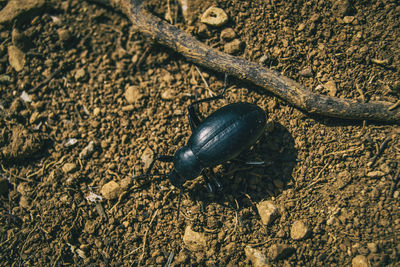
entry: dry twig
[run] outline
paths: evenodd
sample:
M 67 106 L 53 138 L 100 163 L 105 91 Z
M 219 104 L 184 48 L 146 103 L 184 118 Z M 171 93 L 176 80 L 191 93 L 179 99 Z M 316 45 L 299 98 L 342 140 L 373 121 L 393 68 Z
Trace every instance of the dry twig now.
M 251 61 L 224 53 L 210 47 L 200 42 L 190 35 L 174 26 L 152 15 L 141 7 L 141 1 L 137 0 L 93 0 L 93 1 L 110 6 L 124 13 L 129 19 L 137 30 L 148 36 L 153 40 L 174 50 L 182 55 L 192 62 L 206 67 L 212 70 L 227 74 L 252 83 L 263 88 L 272 93 L 296 107 L 308 113 L 326 116 L 346 119 L 369 120 L 384 122 L 400 123 L 400 109 L 394 109 L 390 110 L 392 103 L 376 101 L 372 101 L 367 103 L 349 99 L 342 99 L 314 93 L 310 91 L 295 81 Z

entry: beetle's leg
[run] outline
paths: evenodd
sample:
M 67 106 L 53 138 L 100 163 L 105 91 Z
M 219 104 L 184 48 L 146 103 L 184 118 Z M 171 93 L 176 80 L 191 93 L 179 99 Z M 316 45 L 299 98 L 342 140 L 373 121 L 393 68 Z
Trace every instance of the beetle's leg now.
M 173 162 L 174 157 L 173 156 L 165 155 L 158 155 L 160 156 L 156 156 L 151 163 L 148 168 L 145 175 L 149 175 L 154 166 L 154 165 L 156 161 L 169 162 Z
M 194 131 L 200 123 L 201 121 L 199 116 L 196 112 L 195 108 L 198 104 L 206 102 L 210 102 L 216 100 L 224 98 L 224 95 L 227 88 L 227 79 L 228 75 L 226 73 L 225 76 L 224 87 L 222 93 L 216 96 L 199 100 L 195 101 L 189 105 L 188 110 L 188 117 L 190 126 L 192 131 Z
M 206 183 L 207 188 L 210 193 L 214 193 L 215 192 L 214 188 L 209 179 L 207 175 L 206 175 L 203 171 L 202 176 Z
M 223 192 L 223 187 L 221 183 L 215 174 L 214 172 L 210 167 L 211 177 L 212 179 L 217 188 L 218 193 L 219 192 Z

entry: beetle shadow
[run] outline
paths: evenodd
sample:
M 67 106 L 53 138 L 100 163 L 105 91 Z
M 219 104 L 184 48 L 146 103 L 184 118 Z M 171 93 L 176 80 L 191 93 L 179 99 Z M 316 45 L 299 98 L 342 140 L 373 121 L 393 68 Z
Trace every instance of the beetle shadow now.
M 294 140 L 292 136 L 284 126 L 278 123 L 274 123 L 273 127 L 267 127 L 268 129 L 254 146 L 240 155 L 236 159 L 226 163 L 214 169 L 217 177 L 222 184 L 224 189 L 222 193 L 212 194 L 207 192 L 204 182 L 196 183 L 189 192 L 189 196 L 194 200 L 202 201 L 204 206 L 214 202 L 225 205 L 227 200 L 231 203 L 238 204 L 240 209 L 249 207 L 262 200 L 278 196 L 280 193 L 291 185 L 290 181 L 293 181 L 292 172 L 297 162 L 297 153 Z

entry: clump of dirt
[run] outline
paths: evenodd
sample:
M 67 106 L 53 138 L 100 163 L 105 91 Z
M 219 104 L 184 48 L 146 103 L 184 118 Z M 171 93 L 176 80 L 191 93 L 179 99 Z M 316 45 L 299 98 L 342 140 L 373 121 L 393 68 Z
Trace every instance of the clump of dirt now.
M 16 162 L 21 161 L 32 160 L 40 155 L 36 155 L 43 150 L 44 141 L 41 135 L 30 130 L 26 128 L 22 125 L 16 125 L 11 128 L 10 132 L 7 132 L 5 127 L 2 129 L 0 142 L 1 146 L 0 160 L 6 163 Z
M 400 142 L 399 126 L 309 116 L 259 88 L 229 77 L 225 99 L 199 105 L 199 111 L 204 118 L 222 106 L 235 102 L 255 103 L 266 111 L 269 120 L 261 140 L 236 159 L 213 169 L 225 189 L 223 194 L 209 194 L 202 177 L 186 182 L 182 192 L 172 186 L 166 177 L 173 166 L 169 163 L 157 162 L 151 176 L 142 176 L 152 158 L 158 155 L 173 155 L 178 148 L 186 144 L 191 132 L 187 117 L 187 108 L 193 101 L 218 94 L 224 88 L 224 74 L 193 65 L 176 53 L 154 43 L 132 27 L 127 18 L 109 8 L 89 2 L 73 0 L 48 2 L 31 0 L 35 12 L 14 9 L 27 13 L 10 15 L 7 23 L 0 26 L 0 256 L 4 265 L 48 266 L 65 265 L 109 266 L 114 265 L 236 265 L 241 266 L 259 263 L 281 266 L 321 266 L 332 265 L 383 266 L 399 264 L 400 212 L 399 208 Z M 292 78 L 316 93 L 362 101 L 379 100 L 397 102 L 400 67 L 400 7 L 395 0 L 361 1 L 266 1 L 206 0 L 198 4 L 194 1 L 144 1 L 149 11 L 188 32 L 211 47 L 249 59 Z M 200 17 L 211 5 L 220 8 L 228 15 L 228 22 L 221 26 L 208 26 L 200 22 Z M 267 226 L 263 224 L 260 214 L 268 214 L 268 210 L 260 212 L 257 207 L 272 207 L 274 218 Z M 0 1 L 0 8 L 19 1 Z M 183 2 L 188 3 L 185 18 L 181 9 Z M 181 193 L 180 217 L 176 218 Z M 257 205 L 267 199 L 269 205 Z

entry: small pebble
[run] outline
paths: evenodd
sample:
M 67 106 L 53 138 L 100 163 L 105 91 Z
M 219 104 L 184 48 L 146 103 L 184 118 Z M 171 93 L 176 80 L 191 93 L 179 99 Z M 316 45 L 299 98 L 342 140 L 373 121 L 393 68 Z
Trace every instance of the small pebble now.
M 28 197 L 22 196 L 20 198 L 19 205 L 23 208 L 29 208 L 29 202 L 27 198 Z
M 83 81 L 87 78 L 87 74 L 84 68 L 82 68 L 78 69 L 75 73 L 75 76 L 74 77 L 76 81 Z
M 286 238 L 286 233 L 283 229 L 279 229 L 277 233 L 276 232 L 276 237 L 281 238 Z
M 96 147 L 93 141 L 90 141 L 88 145 L 80 152 L 79 157 L 80 159 L 84 159 L 90 157 L 94 152 L 96 148 Z
M 295 240 L 300 240 L 305 238 L 309 233 L 309 229 L 305 223 L 299 220 L 296 220 L 292 225 L 290 233 L 291 238 Z
M 97 107 L 95 108 L 94 108 L 93 112 L 93 116 L 96 117 L 99 115 L 100 115 L 101 111 L 101 109 Z
M 224 25 L 228 20 L 228 16 L 223 9 L 215 7 L 210 7 L 205 11 L 201 17 L 200 21 L 205 24 L 216 27 Z
M 5 74 L 1 74 L 0 77 L 0 84 L 9 84 L 11 81 L 11 77 Z
M 8 47 L 8 57 L 10 65 L 14 68 L 14 70 L 18 72 L 22 70 L 25 65 L 26 61 L 25 57 L 25 53 L 15 46 L 12 45 Z
M 298 26 L 297 31 L 303 31 L 305 29 L 306 25 L 305 23 L 300 23 Z
M 192 230 L 190 226 L 188 225 L 185 230 L 184 236 L 183 237 L 183 241 L 187 249 L 188 249 L 193 252 L 194 251 L 201 251 L 207 248 L 207 244 L 205 235 L 203 233 L 199 233 Z
M 128 190 L 132 183 L 132 179 L 129 177 L 127 177 L 125 178 L 120 181 L 120 186 L 122 191 L 124 191 Z
M 224 47 L 224 52 L 228 53 L 229 54 L 235 54 L 240 53 L 243 47 L 244 43 L 239 40 L 240 39 L 236 39 L 230 42 L 225 44 Z
M 31 115 L 29 120 L 30 124 L 35 124 L 40 118 L 40 113 L 38 111 L 34 111 Z
M 346 24 L 349 24 L 353 22 L 354 20 L 354 16 L 346 16 L 343 18 L 343 22 Z
M 223 30 L 222 29 L 220 36 L 221 39 L 227 41 L 233 40 L 236 36 L 236 35 L 235 31 L 231 28 L 227 28 Z
M 339 221 L 338 220 L 335 216 L 332 215 L 326 222 L 327 225 L 330 226 L 335 224 Z
M 262 221 L 264 225 L 270 225 L 280 214 L 279 215 L 279 210 L 272 201 L 263 201 L 257 204 L 257 209 Z
M 254 267 L 265 267 L 270 266 L 268 263 L 266 256 L 259 250 L 256 249 L 251 247 L 252 246 L 246 246 L 244 250 L 245 250 L 245 254 L 247 259 L 251 262 Z
M 77 145 L 78 140 L 75 138 L 70 138 L 65 142 L 64 146 L 67 147 L 71 147 L 75 145 L 76 143 Z
M 341 189 L 345 187 L 345 186 L 351 182 L 352 177 L 350 172 L 346 170 L 344 170 L 338 174 L 335 182 L 334 185 L 336 188 Z
M 367 246 L 370 252 L 373 253 L 377 253 L 378 251 L 378 247 L 376 243 L 367 243 Z
M 67 163 L 63 165 L 62 169 L 64 173 L 72 173 L 76 171 L 77 169 L 77 165 L 74 163 Z
M 328 90 L 328 95 L 333 97 L 335 96 L 337 92 L 337 89 L 336 82 L 332 80 L 324 84 L 324 88 Z
M 128 103 L 131 104 L 137 102 L 143 97 L 143 95 L 140 91 L 140 89 L 136 86 L 128 86 L 125 91 L 125 93 L 124 95 Z
M 300 75 L 304 77 L 312 77 L 313 75 L 313 73 L 311 67 L 307 67 L 305 68 L 299 72 L 299 76 Z
M 314 14 L 310 17 L 310 21 L 313 22 L 318 22 L 321 18 L 320 14 L 316 13 Z
M 284 244 L 273 244 L 268 250 L 268 255 L 271 259 L 275 261 L 278 260 L 285 259 L 289 257 L 294 253 L 295 249 L 292 247 L 288 245 Z
M 120 193 L 120 188 L 119 184 L 114 181 L 111 181 L 102 186 L 101 191 L 102 196 L 107 199 L 109 200 L 114 199 L 118 197 Z
M 342 17 L 349 13 L 350 9 L 350 1 L 348 0 L 335 0 L 332 5 L 332 6 L 331 10 L 333 15 L 336 17 Z
M 141 159 L 144 164 L 144 169 L 147 170 L 152 162 L 154 158 L 154 152 L 150 149 L 152 148 L 147 147 L 144 151 L 141 157 Z
M 161 94 L 161 98 L 164 100 L 172 100 L 176 98 L 176 94 L 175 90 L 171 89 L 168 89 L 164 90 Z
M 265 55 L 261 56 L 259 60 L 258 60 L 260 64 L 261 64 L 265 65 L 269 59 L 269 56 Z
M 369 267 L 370 265 L 369 261 L 368 261 L 367 257 L 366 257 L 362 255 L 359 255 L 355 256 L 352 260 L 352 267 Z
M 380 177 L 384 176 L 385 174 L 384 172 L 377 170 L 375 171 L 371 171 L 366 174 L 366 176 L 371 178 Z
M 207 25 L 203 24 L 199 24 L 197 31 L 197 34 L 199 37 L 206 38 L 210 37 L 210 33 L 208 28 Z
M 32 99 L 31 95 L 27 94 L 24 90 L 21 94 L 20 98 L 25 102 L 29 103 L 33 100 Z
M 134 105 L 131 104 L 129 105 L 124 106 L 120 109 L 123 111 L 131 111 L 135 109 Z
M 60 41 L 65 44 L 69 42 L 70 41 L 72 36 L 70 31 L 69 31 L 65 29 L 58 29 L 57 32 L 58 36 Z
M 165 257 L 161 255 L 157 257 L 156 258 L 156 264 L 159 266 L 163 265 L 163 264 L 165 261 Z

